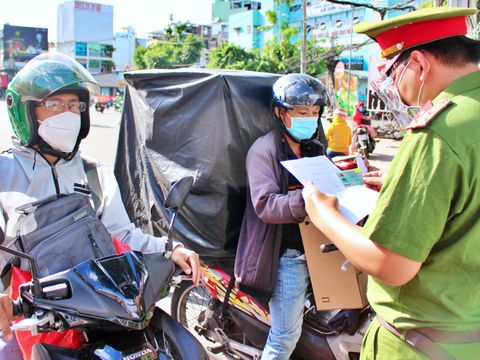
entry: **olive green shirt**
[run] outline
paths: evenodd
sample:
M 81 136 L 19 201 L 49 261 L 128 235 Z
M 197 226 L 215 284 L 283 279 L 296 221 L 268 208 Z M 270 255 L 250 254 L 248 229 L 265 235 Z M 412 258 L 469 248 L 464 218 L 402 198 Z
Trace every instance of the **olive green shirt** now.
M 434 100 L 434 104 L 448 97 L 453 103 L 424 128 L 409 131 L 391 165 L 376 207 L 363 230 L 366 236 L 385 247 L 403 256 L 423 263 L 417 275 L 404 286 L 390 286 L 373 277 L 369 278 L 367 297 L 375 311 L 388 322 L 400 328 L 432 327 L 447 330 L 464 330 L 480 328 L 480 70 L 456 80 Z

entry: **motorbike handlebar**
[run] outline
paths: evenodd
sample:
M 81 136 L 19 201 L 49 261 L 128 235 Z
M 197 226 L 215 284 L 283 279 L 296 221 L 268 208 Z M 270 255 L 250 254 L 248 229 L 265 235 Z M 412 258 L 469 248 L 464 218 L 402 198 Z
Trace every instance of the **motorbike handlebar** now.
M 13 301 L 12 304 L 12 312 L 14 317 L 19 315 L 23 315 L 23 313 L 22 302 L 20 298 L 18 299 Z

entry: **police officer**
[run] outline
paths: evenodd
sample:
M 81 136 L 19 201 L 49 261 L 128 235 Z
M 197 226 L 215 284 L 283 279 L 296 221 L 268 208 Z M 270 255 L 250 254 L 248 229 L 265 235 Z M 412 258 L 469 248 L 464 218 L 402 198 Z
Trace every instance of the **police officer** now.
M 361 358 L 366 359 L 475 359 L 480 353 L 480 253 L 478 249 L 480 234 L 480 172 L 478 168 L 480 161 L 480 73 L 478 65 L 480 57 L 479 43 L 466 37 L 468 16 L 476 13 L 476 9 L 450 8 L 434 8 L 421 10 L 379 22 L 358 24 L 353 30 L 368 35 L 379 44 L 386 62 L 382 70 L 382 77 L 372 84 L 396 118 L 408 131 L 385 179 L 373 174 L 363 180 L 368 184 L 383 185 L 376 207 L 362 230 L 340 215 L 336 198 L 322 193 L 308 185 L 303 192 L 307 211 L 316 226 L 327 235 L 356 267 L 369 274 L 368 298 L 377 315 L 365 336 Z

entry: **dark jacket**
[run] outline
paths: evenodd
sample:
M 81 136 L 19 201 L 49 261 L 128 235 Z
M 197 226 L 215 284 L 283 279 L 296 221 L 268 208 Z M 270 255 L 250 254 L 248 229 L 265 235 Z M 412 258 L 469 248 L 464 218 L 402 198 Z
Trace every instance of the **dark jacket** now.
M 237 284 L 240 289 L 265 301 L 269 300 L 274 290 L 278 269 L 282 236 L 282 223 L 301 223 L 306 215 L 303 198 L 300 190 L 287 192 L 287 172 L 279 162 L 287 159 L 284 150 L 281 132 L 274 130 L 256 140 L 249 150 L 246 160 L 246 167 L 248 187 L 247 192 L 247 202 L 239 239 L 235 262 L 235 275 Z M 323 153 L 322 147 L 316 144 L 314 154 L 308 155 L 318 155 Z

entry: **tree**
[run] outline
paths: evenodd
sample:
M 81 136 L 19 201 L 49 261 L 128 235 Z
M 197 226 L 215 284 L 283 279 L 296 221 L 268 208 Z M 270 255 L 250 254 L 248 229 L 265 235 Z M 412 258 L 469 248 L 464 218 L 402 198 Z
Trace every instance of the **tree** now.
M 143 69 L 147 68 L 145 61 L 145 55 L 147 51 L 147 48 L 143 46 L 138 46 L 134 51 L 133 55 L 134 61 L 134 65 L 136 69 Z
M 241 70 L 246 68 L 247 64 L 255 60 L 255 54 L 246 50 L 239 46 L 235 45 L 229 45 L 225 42 L 221 42 L 223 43 L 217 48 L 212 50 L 209 56 L 208 68 L 223 69 L 232 69 Z
M 175 24 L 173 30 L 170 26 L 166 29 L 167 41 L 160 41 L 148 47 L 138 47 L 134 53 L 134 63 L 136 69 L 155 68 L 172 68 L 184 66 L 191 66 L 200 59 L 201 50 L 204 46 L 201 38 L 184 32 L 188 25 L 182 24 Z

